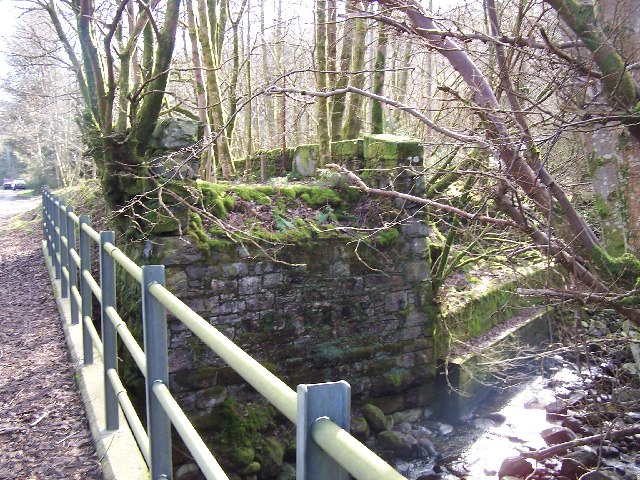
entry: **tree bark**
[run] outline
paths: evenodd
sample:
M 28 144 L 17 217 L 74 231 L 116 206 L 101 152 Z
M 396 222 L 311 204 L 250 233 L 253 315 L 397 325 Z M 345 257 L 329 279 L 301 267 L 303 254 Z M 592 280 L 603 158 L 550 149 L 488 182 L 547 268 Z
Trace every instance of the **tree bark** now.
M 325 91 L 328 85 L 327 78 L 327 18 L 326 14 L 327 4 L 326 0 L 316 0 L 316 50 L 317 62 L 316 81 L 318 90 Z M 330 141 L 328 119 L 328 103 L 326 97 L 319 97 L 317 100 L 317 134 L 320 153 L 320 166 L 324 166 L 329 161 L 330 155 Z
M 198 11 L 200 22 L 198 30 L 198 34 L 202 51 L 202 60 L 206 70 L 207 108 L 208 118 L 215 148 L 217 161 L 220 165 L 223 178 L 229 178 L 232 173 L 231 159 L 228 139 L 224 132 L 225 121 L 218 77 L 219 66 L 215 60 L 214 51 L 215 47 L 209 36 L 209 32 L 218 32 L 221 27 L 209 27 L 209 22 L 217 18 L 215 12 L 208 11 L 206 0 L 198 0 Z
M 355 39 L 359 40 L 353 42 L 352 65 L 353 77 L 350 85 L 358 89 L 363 89 L 365 80 L 364 72 L 365 66 L 366 42 L 364 41 L 368 28 L 366 21 L 362 17 L 358 17 L 355 22 Z M 353 139 L 358 137 L 360 133 L 362 122 L 360 117 L 362 101 L 362 97 L 358 95 L 350 95 L 349 102 L 342 132 L 342 139 Z M 356 2 L 356 6 L 361 6 L 360 2 Z
M 377 95 L 383 95 L 384 91 L 385 75 L 388 39 L 382 23 L 378 23 L 378 28 L 377 47 L 375 61 L 375 66 L 373 84 L 373 93 Z M 384 131 L 384 110 L 381 102 L 374 100 L 371 107 L 372 134 L 382 134 Z
M 349 77 L 348 73 L 351 68 L 354 37 L 354 19 L 349 15 L 344 24 L 344 30 L 342 42 L 339 71 L 338 77 L 336 83 L 336 88 L 340 89 L 346 87 L 349 83 Z M 346 104 L 346 93 L 334 96 L 331 102 L 331 137 L 332 141 L 337 141 L 341 139 L 343 121 Z M 346 4 L 347 8 L 347 14 L 354 9 L 355 4 L 355 0 L 347 0 Z

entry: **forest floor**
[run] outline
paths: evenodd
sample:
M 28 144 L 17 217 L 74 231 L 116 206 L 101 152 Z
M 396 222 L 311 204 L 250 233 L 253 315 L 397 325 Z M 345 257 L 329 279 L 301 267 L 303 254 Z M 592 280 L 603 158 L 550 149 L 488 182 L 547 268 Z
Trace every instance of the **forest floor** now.
M 0 453 L 0 478 L 5 480 L 76 479 L 103 479 L 101 466 L 94 447 L 80 394 L 74 379 L 74 370 L 67 348 L 61 322 L 52 293 L 50 282 L 41 253 L 41 227 L 38 219 L 30 218 L 28 222 L 18 225 L 10 219 L 0 219 L 0 310 L 2 317 L 0 324 Z

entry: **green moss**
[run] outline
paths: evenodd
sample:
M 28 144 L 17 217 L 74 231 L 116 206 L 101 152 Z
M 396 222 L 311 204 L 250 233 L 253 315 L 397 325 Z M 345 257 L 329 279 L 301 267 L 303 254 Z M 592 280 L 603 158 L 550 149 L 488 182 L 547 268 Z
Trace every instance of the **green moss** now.
M 232 187 L 232 191 L 241 198 L 246 201 L 252 201 L 261 205 L 270 205 L 272 201 L 270 196 L 273 195 L 274 191 L 273 187 L 267 186 L 255 186 L 240 185 Z
M 620 305 L 631 308 L 637 308 L 640 304 L 640 295 L 632 295 L 619 300 L 618 302 Z M 640 278 L 639 278 L 635 288 L 637 289 L 640 282 Z
M 593 252 L 594 259 L 599 266 L 611 274 L 614 280 L 621 280 L 625 282 L 631 282 L 635 283 L 640 275 L 640 260 L 634 255 L 628 252 L 618 256 L 613 256 L 597 246 Z
M 626 245 L 624 231 L 620 228 L 614 226 L 602 225 L 602 235 L 606 250 L 611 256 L 616 257 L 623 255 L 626 251 Z
M 531 288 L 545 284 L 547 273 L 544 268 L 534 267 L 528 272 L 524 272 L 511 279 L 504 279 L 499 283 L 490 284 L 488 289 L 480 292 L 472 293 L 466 290 L 463 298 L 464 302 L 456 307 L 443 310 L 436 324 L 436 340 L 437 355 L 443 354 L 448 348 L 451 338 L 463 340 L 477 336 L 493 327 L 506 318 L 516 313 L 518 309 L 536 304 L 537 300 L 529 297 L 521 297 L 514 294 L 515 290 L 524 284 Z
M 188 230 L 188 234 L 195 242 L 196 246 L 200 252 L 208 258 L 209 258 L 212 252 L 217 251 L 224 251 L 232 247 L 235 244 L 227 237 L 223 231 L 219 230 L 211 229 L 214 235 L 220 234 L 220 238 L 213 238 L 207 234 L 202 223 L 202 219 L 198 214 L 192 213 Z
M 355 139 L 351 140 L 337 141 L 331 143 L 331 153 L 332 157 L 347 158 L 353 158 L 362 157 L 364 153 L 364 147 L 363 140 L 359 139 Z
M 557 9 L 561 16 L 580 38 L 594 55 L 595 60 L 603 75 L 603 86 L 608 95 L 615 97 L 616 103 L 620 103 L 624 106 L 630 106 L 636 103 L 636 95 L 634 83 L 630 74 L 626 70 L 625 60 L 611 48 L 606 48 L 609 46 L 604 33 L 597 22 L 593 3 L 586 3 L 572 0 L 550 2 Z
M 617 143 L 616 144 L 616 152 L 620 152 L 624 151 L 629 148 L 630 139 L 630 135 L 628 133 L 623 131 L 619 134 Z
M 410 157 L 418 157 L 421 161 L 424 154 L 424 150 L 420 142 L 415 139 L 393 135 L 383 134 L 367 135 L 364 138 L 364 156 L 366 160 L 383 161 L 389 167 L 397 166 L 397 162 L 404 160 Z M 368 161 L 368 166 L 372 166 Z
M 602 219 L 607 219 L 611 217 L 610 209 L 605 200 L 599 196 L 595 196 L 595 206 L 598 216 Z
M 389 371 L 383 376 L 396 388 L 400 388 L 403 384 L 408 372 L 406 369 L 395 367 Z
M 400 231 L 396 228 L 388 228 L 390 229 L 383 230 L 378 233 L 375 238 L 375 242 L 377 246 L 382 247 L 393 245 L 400 237 Z
M 293 187 L 297 197 L 298 198 L 307 205 L 314 208 L 329 205 L 336 208 L 342 205 L 343 201 L 339 194 L 333 189 L 305 185 Z
M 246 466 L 252 463 L 255 457 L 255 450 L 250 446 L 237 446 L 232 452 L 230 456 L 230 460 L 236 465 L 241 466 Z
M 227 213 L 229 210 L 233 209 L 235 205 L 235 201 L 233 197 L 229 196 L 227 187 L 223 185 L 206 182 L 198 182 L 198 186 L 203 198 L 203 204 L 208 212 L 221 219 L 226 219 Z
M 343 354 L 343 350 L 333 344 L 329 344 L 325 343 L 318 346 L 316 350 L 316 357 L 324 361 L 330 362 L 337 359 L 341 358 Z
M 241 405 L 231 397 L 228 397 L 212 415 L 212 427 L 219 429 L 221 443 L 233 448 L 244 447 L 255 447 L 255 442 L 261 432 L 273 425 L 275 413 L 274 407 L 270 405 L 258 404 Z

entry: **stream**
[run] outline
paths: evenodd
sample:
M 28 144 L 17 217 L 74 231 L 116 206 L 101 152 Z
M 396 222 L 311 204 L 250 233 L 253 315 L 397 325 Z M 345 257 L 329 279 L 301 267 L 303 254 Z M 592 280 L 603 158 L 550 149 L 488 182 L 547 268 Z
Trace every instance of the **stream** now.
M 410 480 L 497 478 L 504 460 L 524 452 L 546 448 L 547 444 L 540 433 L 547 429 L 559 429 L 561 424 L 571 426 L 566 420 L 571 418 L 578 437 L 600 433 L 607 429 L 613 430 L 640 425 L 640 413 L 627 411 L 622 415 L 609 415 L 609 419 L 598 428 L 586 425 L 594 412 L 582 411 L 581 407 L 589 395 L 597 395 L 596 404 L 605 410 L 612 397 L 595 389 L 596 385 L 606 374 L 606 368 L 589 366 L 578 367 L 557 357 L 556 366 L 544 376 L 537 376 L 522 385 L 493 393 L 459 424 L 454 426 L 426 417 L 411 425 L 417 435 L 426 431 L 438 455 L 425 460 L 396 461 L 393 466 Z M 581 447 L 573 450 L 583 450 L 595 457 L 604 473 L 594 478 L 640 480 L 640 458 L 637 454 L 640 444 L 640 433 L 628 439 Z M 569 451 L 537 462 L 529 460 L 535 472 L 528 476 L 510 474 L 511 478 L 549 479 L 554 478 L 579 478 L 586 470 L 574 474 L 564 464 L 568 462 Z

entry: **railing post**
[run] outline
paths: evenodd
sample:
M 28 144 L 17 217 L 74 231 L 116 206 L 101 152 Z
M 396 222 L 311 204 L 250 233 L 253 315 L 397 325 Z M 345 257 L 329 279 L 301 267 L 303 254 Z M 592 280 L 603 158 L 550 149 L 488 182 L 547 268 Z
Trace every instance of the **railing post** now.
M 55 279 L 58 280 L 61 278 L 61 265 L 59 256 L 61 243 L 60 240 L 60 235 L 61 231 L 60 226 L 60 206 L 59 201 L 56 206 L 56 200 L 54 196 L 53 201 L 53 228 L 54 250 L 52 259 L 55 267 Z
M 46 189 L 43 187 L 41 191 L 42 205 L 42 223 L 43 235 L 43 239 L 46 243 L 47 239 L 47 227 L 46 206 Z
M 53 258 L 54 254 L 54 234 L 53 215 L 54 215 L 51 195 L 48 191 L 47 196 L 47 224 L 48 232 L 47 230 L 48 239 L 48 252 L 53 264 L 54 260 Z
M 71 217 L 70 213 L 73 213 L 73 207 L 69 206 L 66 208 L 67 213 L 66 217 L 67 248 L 67 252 L 69 279 L 69 293 L 70 299 L 71 321 L 72 324 L 78 324 L 78 307 L 77 298 L 73 293 L 74 286 L 77 288 L 78 279 L 77 278 L 78 267 L 71 253 L 76 247 L 75 223 Z
M 92 320 L 93 316 L 92 311 L 92 293 L 89 285 L 84 277 L 84 271 L 91 273 L 91 264 L 90 243 L 91 239 L 87 233 L 83 231 L 83 225 L 89 225 L 89 217 L 85 215 L 79 216 L 79 243 L 81 264 L 80 267 L 80 288 L 82 304 L 81 307 L 81 315 L 83 346 L 84 365 L 89 365 L 93 363 L 93 343 L 85 322 L 86 319 Z
M 319 447 L 311 437 L 311 431 L 314 423 L 318 418 L 327 417 L 343 429 L 349 432 L 350 424 L 350 385 L 344 381 L 327 383 L 298 385 L 297 390 L 296 472 L 296 480 L 322 480 L 326 479 L 339 480 L 347 480 L 349 473 Z
M 142 296 L 144 347 L 147 362 L 146 383 L 147 415 L 147 430 L 150 444 L 151 460 L 151 479 L 163 478 L 172 479 L 171 441 L 170 420 L 153 392 L 153 384 L 162 383 L 168 386 L 168 352 L 166 311 L 164 307 L 149 291 L 149 287 L 153 284 L 164 285 L 165 279 L 164 266 L 142 266 Z
M 119 426 L 117 395 L 113 386 L 108 378 L 108 370 L 113 369 L 117 372 L 117 334 L 114 326 L 107 314 L 107 307 L 116 307 L 115 276 L 115 261 L 104 248 L 105 243 L 115 244 L 115 236 L 113 231 L 102 231 L 100 235 L 100 282 L 102 298 L 101 307 L 101 319 L 103 350 L 104 378 L 105 390 L 105 406 L 106 430 L 116 430 Z
M 59 223 L 60 227 L 60 247 L 61 291 L 61 298 L 67 298 L 69 294 L 69 285 L 68 278 L 61 272 L 65 268 L 69 277 L 70 275 L 69 264 L 68 247 L 67 218 L 68 220 L 67 208 L 64 202 L 60 201 L 60 219 Z M 67 246 L 65 247 L 62 239 L 64 238 L 67 242 Z

